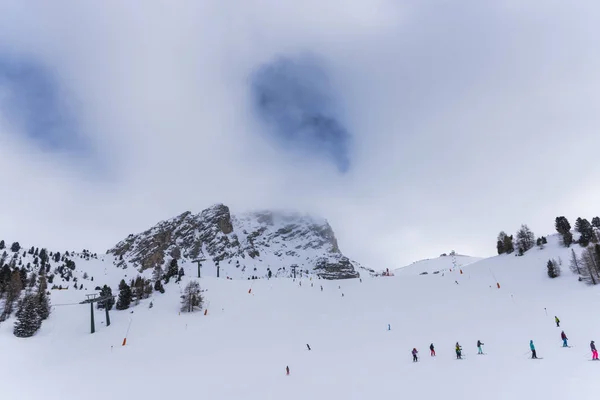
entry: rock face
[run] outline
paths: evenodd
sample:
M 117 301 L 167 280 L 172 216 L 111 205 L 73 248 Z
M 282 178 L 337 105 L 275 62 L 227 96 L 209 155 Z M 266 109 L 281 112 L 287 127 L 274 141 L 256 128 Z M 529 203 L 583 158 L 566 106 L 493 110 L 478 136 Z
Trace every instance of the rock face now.
M 197 214 L 186 212 L 172 219 L 161 222 L 149 230 L 136 235 L 130 235 L 107 252 L 121 258 L 123 266 L 130 264 L 142 269 L 153 268 L 158 265 L 162 267 L 173 258 L 186 262 L 201 261 L 203 274 L 216 275 L 216 267 L 219 266 L 220 276 L 236 278 L 265 277 L 270 270 L 273 276 L 292 276 L 292 266 L 296 266 L 296 275 L 317 275 L 324 279 L 346 279 L 359 277 L 357 270 L 360 266 L 343 255 L 340 251 L 333 231 L 327 221 L 298 214 L 265 211 L 232 216 L 228 207 L 219 203 Z

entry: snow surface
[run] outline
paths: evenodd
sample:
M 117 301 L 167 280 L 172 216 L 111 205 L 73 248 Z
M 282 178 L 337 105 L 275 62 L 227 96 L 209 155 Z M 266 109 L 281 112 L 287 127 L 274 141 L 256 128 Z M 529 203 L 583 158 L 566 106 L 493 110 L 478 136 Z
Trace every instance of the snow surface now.
M 441 256 L 437 258 L 421 260 L 404 267 L 399 268 L 393 271 L 395 276 L 419 275 L 426 271 L 430 275 L 435 272 L 444 273 L 453 269 L 455 266 L 459 268 L 476 262 L 482 260 L 482 258 L 462 255 L 453 256 Z
M 97 333 L 89 334 L 89 305 L 67 305 L 81 300 L 85 291 L 52 291 L 53 313 L 34 337 L 22 339 L 12 336 L 13 319 L 0 324 L 0 374 L 3 378 L 2 399 L 167 399 L 190 398 L 213 399 L 372 399 L 376 398 L 445 399 L 596 399 L 596 378 L 600 372 L 600 362 L 590 362 L 589 340 L 600 340 L 600 320 L 597 316 L 600 289 L 579 283 L 566 266 L 570 250 L 561 248 L 553 236 L 544 250 L 534 248 L 521 257 L 505 255 L 482 260 L 444 274 L 383 277 L 337 281 L 309 280 L 295 281 L 283 278 L 253 281 L 201 278 L 209 313 L 178 314 L 180 289 L 195 275 L 195 265 L 185 264 L 186 275 L 180 284 L 168 283 L 165 295 L 158 294 L 127 311 L 111 311 L 111 326 L 105 327 L 103 310 L 95 311 Z M 114 268 L 110 259 L 78 263 L 78 273 L 89 272 L 98 284 L 110 282 L 114 290 L 125 272 L 134 275 L 135 270 Z M 563 260 L 563 275 L 555 280 L 546 276 L 546 260 L 559 257 Z M 540 360 L 529 360 L 529 339 L 534 339 Z M 457 340 L 463 346 L 465 360 L 455 360 L 454 345 Z M 573 348 L 561 348 L 560 331 L 564 329 Z M 476 340 L 483 340 L 486 355 L 476 356 Z M 414 346 L 420 351 L 420 362 L 412 363 L 410 352 Z M 429 357 L 428 345 L 434 341 L 438 357 Z M 562 320 L 561 329 L 554 326 L 554 314 Z M 130 324 L 126 346 L 120 346 Z M 291 368 L 290 376 L 285 375 L 286 364 Z M 155 307 L 147 308 L 151 299 Z

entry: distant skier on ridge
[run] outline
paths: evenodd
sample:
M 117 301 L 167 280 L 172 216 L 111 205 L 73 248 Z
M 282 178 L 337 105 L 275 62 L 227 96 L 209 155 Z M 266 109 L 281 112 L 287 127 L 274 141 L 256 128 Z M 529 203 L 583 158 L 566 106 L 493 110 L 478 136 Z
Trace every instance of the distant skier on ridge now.
M 431 343 L 429 349 L 430 347 L 430 352 L 431 356 L 435 356 L 436 355 L 435 350 L 433 343 Z
M 458 344 L 460 343 L 456 342 L 455 348 L 457 359 L 462 359 L 462 347 Z
M 477 342 L 478 354 L 484 354 L 482 349 L 482 345 L 484 345 L 484 343 L 482 343 L 479 339 Z
M 413 348 L 412 353 L 413 358 L 413 362 L 417 362 L 418 360 L 418 352 L 416 348 Z
M 598 351 L 596 349 L 595 342 L 592 340 L 590 344 L 590 346 L 592 353 L 592 360 L 598 360 Z
M 530 340 L 530 347 L 532 354 L 532 359 L 536 359 L 538 358 L 536 352 L 535 346 L 534 345 L 533 340 Z
M 561 338 L 563 341 L 563 347 L 569 347 L 567 342 L 568 340 L 568 339 L 564 331 L 564 329 L 561 333 Z

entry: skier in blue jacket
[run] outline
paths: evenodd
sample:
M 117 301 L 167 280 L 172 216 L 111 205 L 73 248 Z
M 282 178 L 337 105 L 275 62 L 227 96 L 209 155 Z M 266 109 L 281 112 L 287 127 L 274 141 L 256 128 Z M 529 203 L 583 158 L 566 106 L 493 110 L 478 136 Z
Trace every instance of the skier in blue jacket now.
M 537 359 L 537 357 L 536 350 L 534 345 L 533 340 L 530 340 L 530 347 L 532 354 L 532 359 Z

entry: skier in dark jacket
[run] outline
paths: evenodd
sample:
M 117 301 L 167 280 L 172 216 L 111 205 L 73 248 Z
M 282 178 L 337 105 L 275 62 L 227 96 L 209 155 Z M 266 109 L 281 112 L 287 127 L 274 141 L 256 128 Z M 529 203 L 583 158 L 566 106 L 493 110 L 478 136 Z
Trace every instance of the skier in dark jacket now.
M 457 359 L 462 359 L 462 348 L 459 344 L 458 341 L 455 346 L 455 348 Z
M 307 347 L 310 352 L 311 348 L 309 344 L 306 344 Z
M 484 345 L 484 343 L 482 343 L 479 339 L 477 342 L 478 354 L 484 354 L 482 349 L 482 345 Z
M 568 339 L 564 331 L 562 331 L 561 334 L 561 338 L 563 341 L 563 347 L 568 347 L 567 339 L 568 341 Z
M 436 355 L 435 350 L 433 343 L 431 343 L 429 349 L 430 347 L 430 350 L 431 356 L 435 356 Z
M 592 359 L 594 360 L 598 360 L 598 353 L 596 349 L 595 342 L 592 340 L 590 344 L 590 346 L 592 353 Z
M 412 353 L 413 358 L 413 362 L 417 362 L 418 360 L 418 352 L 416 348 L 413 348 Z

